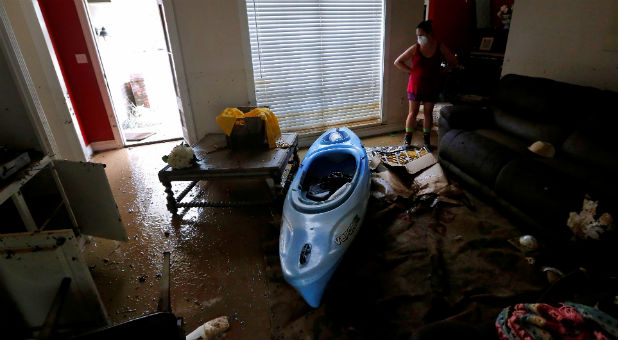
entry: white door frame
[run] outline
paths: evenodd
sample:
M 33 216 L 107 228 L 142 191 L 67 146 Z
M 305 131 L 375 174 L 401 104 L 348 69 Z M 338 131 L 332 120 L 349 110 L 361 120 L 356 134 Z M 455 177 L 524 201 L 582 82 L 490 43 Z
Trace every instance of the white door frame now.
M 89 58 L 94 71 L 110 125 L 114 137 L 113 141 L 97 142 L 92 143 L 93 150 L 98 151 L 109 149 L 120 148 L 125 145 L 125 139 L 119 128 L 118 119 L 116 115 L 107 83 L 104 73 L 102 64 L 95 38 L 93 33 L 88 10 L 85 0 L 74 0 L 76 11 L 78 15 L 88 50 Z
M 171 47 L 174 65 L 173 74 L 179 92 L 177 96 L 178 105 L 180 112 L 183 134 L 185 141 L 192 145 L 200 141 L 198 136 L 191 104 L 190 92 L 185 71 L 184 62 L 180 40 L 177 27 L 173 0 L 159 0 L 163 5 L 165 20 L 167 25 L 168 37 Z
M 6 30 L 8 39 L 11 43 L 7 46 L 12 52 L 8 59 L 17 80 L 25 84 L 29 84 L 27 89 L 20 85 L 20 92 L 28 108 L 31 120 L 36 128 L 37 136 L 40 140 L 53 141 L 55 146 L 51 149 L 47 148 L 46 153 L 53 157 L 81 161 L 86 161 L 90 159 L 93 151 L 91 145 L 86 145 L 79 126 L 50 36 L 37 0 L 1 0 L 2 8 L 5 15 L 3 22 L 4 26 L 11 28 Z M 46 129 L 39 128 L 41 120 L 44 116 Z M 19 35 L 14 31 L 15 27 L 19 28 Z M 27 56 L 22 53 L 22 49 L 28 52 Z

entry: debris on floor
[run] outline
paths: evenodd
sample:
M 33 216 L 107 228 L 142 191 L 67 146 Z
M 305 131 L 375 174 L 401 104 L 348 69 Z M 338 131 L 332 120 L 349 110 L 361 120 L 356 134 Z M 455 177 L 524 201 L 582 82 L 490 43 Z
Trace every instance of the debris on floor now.
M 448 182 L 436 158 L 426 147 L 407 151 L 403 146 L 389 146 L 385 147 L 366 148 L 372 173 L 372 196 L 379 199 L 383 198 L 390 202 L 396 201 L 397 197 L 408 198 L 414 198 L 431 193 L 438 193 L 443 190 L 447 193 Z M 442 200 L 454 204 L 459 204 L 460 202 L 446 198 Z
M 390 202 L 395 201 L 399 197 L 408 198 L 414 194 L 414 190 L 410 188 L 401 181 L 396 174 L 387 169 L 383 169 L 383 171 L 376 171 L 371 175 L 372 187 L 371 195 L 375 198 L 380 199 L 384 199 Z
M 230 326 L 229 321 L 227 316 L 222 316 L 207 322 L 196 329 L 186 336 L 186 340 L 204 340 L 215 339 L 224 332 L 228 330 Z
M 597 208 L 599 203 L 598 201 L 594 201 L 586 197 L 583 201 L 582 211 L 578 213 L 571 212 L 567 221 L 567 224 L 577 238 L 582 239 L 592 239 L 599 240 L 602 234 L 613 229 L 613 218 L 608 212 L 601 214 L 597 219 Z
M 413 174 L 437 162 L 435 158 L 426 147 L 411 150 L 407 150 L 404 146 L 386 146 L 382 147 L 374 147 L 366 148 L 371 171 L 375 169 L 382 163 L 389 166 L 396 167 L 406 167 L 406 169 L 410 168 L 409 173 Z
M 437 193 L 446 188 L 449 184 L 443 171 L 439 163 L 437 163 L 432 166 L 418 175 L 414 179 L 414 186 L 419 190 L 415 193 L 416 197 L 426 194 Z

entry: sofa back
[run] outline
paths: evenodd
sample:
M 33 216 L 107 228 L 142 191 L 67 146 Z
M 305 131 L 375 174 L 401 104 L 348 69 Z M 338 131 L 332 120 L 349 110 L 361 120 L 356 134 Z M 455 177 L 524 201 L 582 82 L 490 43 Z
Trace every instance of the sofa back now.
M 494 122 L 498 128 L 530 142 L 541 140 L 552 143 L 561 155 L 590 165 L 611 171 L 618 171 L 618 135 L 615 131 L 618 127 L 612 124 L 618 101 L 618 93 L 599 89 L 560 82 L 548 79 L 509 74 L 502 78 L 492 98 L 492 105 L 494 109 Z
M 520 117 L 539 122 L 558 123 L 562 125 L 572 125 L 569 120 L 575 117 L 581 109 L 585 108 L 586 98 L 591 95 L 590 92 L 600 91 L 593 88 L 580 86 L 556 81 L 544 78 L 531 77 L 512 74 L 508 74 L 502 78 L 492 98 L 493 104 L 503 110 L 515 113 Z
M 492 104 L 497 107 L 503 110 L 514 114 L 521 119 L 527 119 L 535 121 L 546 121 L 557 115 L 558 108 L 553 99 L 555 97 L 552 80 L 540 78 L 535 78 L 511 74 L 504 76 L 500 81 L 498 88 L 496 89 L 492 98 Z

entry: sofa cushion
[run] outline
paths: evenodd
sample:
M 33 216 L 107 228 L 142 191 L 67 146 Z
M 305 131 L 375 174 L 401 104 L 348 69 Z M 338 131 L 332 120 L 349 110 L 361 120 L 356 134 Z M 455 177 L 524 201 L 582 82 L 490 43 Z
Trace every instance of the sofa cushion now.
M 497 129 L 478 129 L 474 130 L 477 134 L 481 135 L 506 146 L 519 154 L 527 154 L 531 151 L 528 150 L 529 142 L 520 138 L 514 136 L 501 131 Z
M 551 143 L 556 147 L 562 144 L 572 130 L 566 127 L 561 126 L 554 123 L 547 123 L 525 118 L 525 114 L 518 112 L 514 112 L 496 108 L 494 111 L 494 121 L 496 126 L 500 129 L 525 140 L 530 144 L 536 141 L 543 141 Z
M 439 156 L 456 165 L 463 171 L 489 187 L 493 187 L 495 181 L 498 174 L 504 165 L 514 158 L 517 154 L 507 147 L 491 139 L 471 131 L 452 129 L 445 134 L 440 142 L 439 152 Z
M 560 150 L 564 155 L 576 162 L 580 162 L 593 172 L 596 167 L 608 172 L 618 173 L 618 149 L 616 148 L 615 135 L 602 134 L 596 133 L 585 133 L 581 131 L 575 131 L 570 135 L 562 145 Z
M 492 98 L 492 103 L 496 106 L 509 111 L 515 112 L 522 117 L 528 117 L 533 118 L 538 121 L 546 119 L 554 115 L 552 111 L 556 108 L 552 91 L 554 87 L 554 81 L 542 78 L 537 78 L 508 74 L 501 79 L 499 85 Z
M 569 212 L 581 210 L 582 200 L 586 192 L 581 183 L 568 176 L 537 160 L 529 158 L 519 158 L 508 163 L 498 175 L 495 185 L 496 193 L 532 217 L 550 225 L 560 225 L 565 227 Z

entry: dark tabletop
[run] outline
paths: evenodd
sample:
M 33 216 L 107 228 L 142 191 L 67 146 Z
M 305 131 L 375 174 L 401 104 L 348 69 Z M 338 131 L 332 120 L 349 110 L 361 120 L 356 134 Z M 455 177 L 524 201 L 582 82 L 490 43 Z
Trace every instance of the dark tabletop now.
M 176 175 L 185 174 L 200 174 L 245 173 L 280 170 L 285 167 L 294 148 L 298 142 L 298 135 L 295 133 L 283 133 L 277 142 L 278 147 L 271 149 L 254 149 L 232 150 L 226 147 L 225 135 L 221 134 L 209 134 L 192 147 L 198 159 L 198 165 L 191 168 L 175 170 L 168 166 L 160 171 L 163 172 Z

